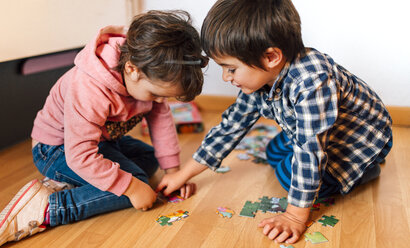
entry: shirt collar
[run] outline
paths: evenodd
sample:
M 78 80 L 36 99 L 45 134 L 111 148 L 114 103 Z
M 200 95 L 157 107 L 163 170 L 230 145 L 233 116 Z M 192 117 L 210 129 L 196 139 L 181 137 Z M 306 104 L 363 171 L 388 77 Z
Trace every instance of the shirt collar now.
M 282 91 L 281 87 L 282 87 L 281 83 L 283 79 L 288 72 L 290 67 L 290 63 L 291 62 L 287 61 L 277 77 L 270 90 L 268 98 L 272 98 L 275 93 L 277 94 L 281 92 Z

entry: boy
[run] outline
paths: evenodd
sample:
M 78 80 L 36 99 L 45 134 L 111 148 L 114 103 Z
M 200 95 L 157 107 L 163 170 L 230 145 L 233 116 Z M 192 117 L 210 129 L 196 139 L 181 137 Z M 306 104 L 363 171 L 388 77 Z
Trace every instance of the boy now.
M 223 68 L 222 79 L 241 89 L 236 102 L 223 113 L 221 123 L 210 130 L 192 159 L 177 173 L 165 176 L 157 188 L 167 194 L 178 188 L 190 178 L 198 174 L 207 168 L 216 169 L 252 126 L 261 116 L 275 120 L 283 130 L 268 144 L 267 153 L 269 162 L 276 172 L 279 182 L 288 192 L 288 207 L 285 213 L 263 220 L 259 225 L 270 239 L 280 242 L 295 243 L 306 229 L 305 224 L 308 220 L 311 207 L 316 198 L 327 196 L 336 193 L 347 194 L 356 186 L 378 177 L 380 172 L 380 164 L 392 147 L 391 119 L 381 100 L 364 82 L 333 61 L 329 56 L 311 48 L 305 48 L 302 41 L 299 15 L 290 0 L 261 0 L 257 1 L 237 0 L 220 0 L 212 7 L 204 21 L 201 31 L 203 50 Z

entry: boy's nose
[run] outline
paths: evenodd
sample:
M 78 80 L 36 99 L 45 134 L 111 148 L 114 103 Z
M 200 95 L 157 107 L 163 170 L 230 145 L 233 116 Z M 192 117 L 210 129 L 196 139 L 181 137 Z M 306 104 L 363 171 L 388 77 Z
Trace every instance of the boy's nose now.
M 222 77 L 223 81 L 228 82 L 232 81 L 233 79 L 231 75 L 228 74 L 230 73 L 228 73 L 224 70 L 222 74 Z

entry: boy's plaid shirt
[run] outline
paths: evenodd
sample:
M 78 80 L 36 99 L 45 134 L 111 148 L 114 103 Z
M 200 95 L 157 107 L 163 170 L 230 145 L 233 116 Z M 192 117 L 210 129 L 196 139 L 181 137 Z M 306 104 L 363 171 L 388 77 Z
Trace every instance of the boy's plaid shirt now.
M 196 161 L 209 167 L 214 170 L 220 166 L 221 162 L 233 149 L 245 135 L 256 121 L 262 116 L 276 121 L 291 141 L 294 151 L 292 162 L 292 171 L 291 184 L 288 196 L 288 202 L 295 206 L 302 207 L 307 207 L 311 206 L 316 197 L 320 187 L 322 174 L 326 170 L 340 182 L 341 188 L 341 193 L 348 193 L 361 177 L 365 169 L 383 149 L 392 136 L 391 124 L 392 120 L 379 97 L 361 80 L 336 63 L 328 56 L 308 47 L 304 56 L 296 59 L 291 63 L 287 63 L 279 75 L 272 88 L 267 86 L 249 95 L 240 92 L 235 103 L 228 108 L 222 115 L 222 122 L 210 130 L 197 151 L 193 156 Z

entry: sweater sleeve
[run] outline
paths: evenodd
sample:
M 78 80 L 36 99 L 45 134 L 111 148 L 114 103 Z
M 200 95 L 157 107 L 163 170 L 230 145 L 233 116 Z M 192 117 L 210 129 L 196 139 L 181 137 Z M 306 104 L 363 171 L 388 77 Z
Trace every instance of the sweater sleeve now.
M 155 150 L 155 155 L 162 169 L 167 169 L 175 167 L 180 165 L 180 161 L 179 157 L 180 149 L 178 139 L 174 122 L 171 111 L 169 106 L 166 102 L 160 103 L 153 102 L 153 106 L 152 109 L 146 117 L 152 142 Z
M 77 83 L 77 87 L 71 87 L 67 90 L 64 105 L 64 141 L 67 164 L 72 170 L 89 183 L 101 190 L 111 192 L 119 196 L 123 194 L 131 182 L 131 174 L 120 169 L 119 164 L 103 157 L 103 155 L 98 153 L 98 145 L 102 133 L 101 128 L 104 124 L 109 113 L 110 103 L 99 89 L 91 84 L 81 83 Z

